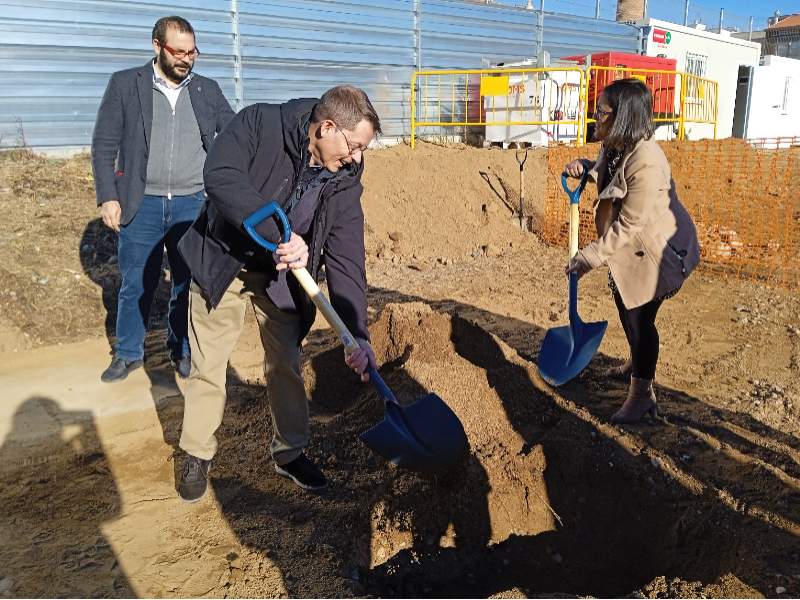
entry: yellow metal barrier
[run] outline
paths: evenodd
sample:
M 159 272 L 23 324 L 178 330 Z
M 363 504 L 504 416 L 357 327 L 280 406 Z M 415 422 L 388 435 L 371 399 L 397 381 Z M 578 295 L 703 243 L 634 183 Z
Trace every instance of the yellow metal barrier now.
M 523 142 L 539 136 L 544 143 L 554 137 L 574 138 L 578 145 L 582 145 L 583 94 L 585 73 L 581 68 L 545 68 L 448 71 L 415 71 L 411 81 L 411 144 L 413 149 L 418 127 L 486 127 L 486 139 L 496 136 L 507 141 L 516 137 Z
M 682 115 L 681 128 L 678 139 L 685 139 L 685 123 L 713 124 L 714 130 L 714 140 L 717 136 L 718 96 L 718 86 L 717 82 L 687 74 L 683 78 L 683 84 L 681 93 Z
M 411 82 L 411 145 L 414 149 L 418 127 L 465 127 L 485 127 L 485 139 L 492 141 L 525 141 L 538 140 L 539 146 L 566 140 L 579 146 L 587 143 L 590 126 L 596 122 L 592 117 L 603 89 L 614 81 L 626 78 L 638 78 L 645 82 L 653 94 L 653 118 L 656 123 L 676 123 L 678 140 L 685 138 L 685 123 L 712 124 L 716 140 L 718 105 L 718 83 L 681 72 L 631 68 L 590 66 L 587 70 L 578 67 L 548 68 L 434 71 L 420 71 L 413 74 Z

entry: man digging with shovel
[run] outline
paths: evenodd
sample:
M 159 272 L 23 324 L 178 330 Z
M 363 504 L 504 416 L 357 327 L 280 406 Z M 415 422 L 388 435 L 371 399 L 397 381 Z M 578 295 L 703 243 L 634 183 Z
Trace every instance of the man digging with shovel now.
M 207 491 L 207 479 L 218 444 L 214 433 L 221 424 L 226 400 L 226 371 L 229 358 L 242 329 L 248 297 L 255 310 L 265 354 L 265 375 L 274 433 L 270 448 L 277 472 L 308 491 L 327 487 L 325 474 L 302 453 L 310 434 L 307 399 L 301 371 L 301 343 L 315 320 L 315 306 L 294 277 L 287 277 L 287 269 L 307 269 L 315 280 L 324 262 L 332 304 L 360 346 L 344 359 L 366 381 L 366 365 L 377 368 L 368 333 L 363 211 L 361 207 L 363 154 L 381 123 L 365 92 L 347 85 L 330 89 L 319 99 L 296 99 L 281 105 L 257 104 L 243 109 L 218 136 L 206 160 L 204 179 L 208 199 L 196 221 L 181 241 L 178 249 L 193 273 L 189 304 L 192 369 L 185 388 L 185 410 L 180 446 L 187 454 L 178 488 L 179 497 L 188 502 L 199 501 Z M 255 243 L 242 225 L 247 217 L 272 201 L 277 202 L 291 223 L 291 238 L 284 243 L 280 226 L 273 218 L 260 223 L 255 230 L 264 239 L 279 245 L 274 254 Z

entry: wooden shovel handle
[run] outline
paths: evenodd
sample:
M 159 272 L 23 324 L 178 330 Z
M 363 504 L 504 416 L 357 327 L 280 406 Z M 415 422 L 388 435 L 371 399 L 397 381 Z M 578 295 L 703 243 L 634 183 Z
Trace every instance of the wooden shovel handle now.
M 333 308 L 329 301 L 321 291 L 307 270 L 303 269 L 293 269 L 292 272 L 336 333 L 349 353 L 360 347 L 357 342 Z M 398 404 L 396 398 L 375 369 L 368 363 L 364 372 L 368 374 L 370 383 L 374 386 L 384 401 Z
M 336 312 L 325 295 L 324 295 L 306 268 L 300 269 L 291 269 L 291 271 L 336 333 L 349 353 L 360 347 L 359 345 Z

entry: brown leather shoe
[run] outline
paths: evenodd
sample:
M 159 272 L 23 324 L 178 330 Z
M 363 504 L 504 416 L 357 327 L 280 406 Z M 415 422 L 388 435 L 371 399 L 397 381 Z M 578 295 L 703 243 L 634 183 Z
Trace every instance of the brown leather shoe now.
M 648 380 L 631 377 L 630 379 L 631 383 L 628 396 L 622 407 L 609 419 L 614 423 L 632 423 L 638 421 L 648 413 L 654 418 L 657 416 L 657 400 L 652 385 L 654 380 Z
M 629 356 L 625 362 L 621 365 L 609 368 L 606 372 L 607 376 L 616 380 L 627 382 L 630 382 L 632 370 L 632 358 Z

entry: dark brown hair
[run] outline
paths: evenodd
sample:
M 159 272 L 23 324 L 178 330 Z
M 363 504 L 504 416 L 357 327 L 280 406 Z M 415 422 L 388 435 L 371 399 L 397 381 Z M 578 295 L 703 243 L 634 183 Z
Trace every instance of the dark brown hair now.
M 361 89 L 351 86 L 344 85 L 335 87 L 325 92 L 314 109 L 312 120 L 315 124 L 325 120 L 330 120 L 343 129 L 352 131 L 363 120 L 367 120 L 371 125 L 375 134 L 381 134 L 380 120 L 366 93 Z
M 612 128 L 603 142 L 619 151 L 631 150 L 642 139 L 647 140 L 653 137 L 655 131 L 653 119 L 653 99 L 651 91 L 644 82 L 638 79 L 621 79 L 613 82 L 604 89 L 602 94 L 607 104 L 614 110 L 615 118 Z
M 168 28 L 171 27 L 175 28 L 181 33 L 190 33 L 193 37 L 195 34 L 194 29 L 186 19 L 178 16 L 170 16 L 168 17 L 164 17 L 158 20 L 155 25 L 152 32 L 152 39 L 157 40 L 162 47 L 166 42 L 166 33 Z

